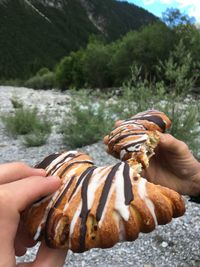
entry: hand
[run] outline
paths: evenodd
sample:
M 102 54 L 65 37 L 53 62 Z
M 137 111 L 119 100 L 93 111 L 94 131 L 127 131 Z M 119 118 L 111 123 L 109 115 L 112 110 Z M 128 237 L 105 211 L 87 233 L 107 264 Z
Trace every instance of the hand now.
M 45 177 L 46 174 L 44 170 L 32 168 L 22 163 L 9 163 L 0 165 L 0 241 L 0 260 L 1 258 L 0 267 L 11 267 L 16 266 L 15 256 L 21 256 L 25 254 L 27 247 L 35 246 L 35 242 L 29 238 L 20 219 L 21 212 L 25 209 L 32 203 L 42 197 L 52 193 L 58 189 L 60 185 L 60 179 L 57 177 Z M 17 264 L 21 267 L 29 266 L 36 267 L 59 267 L 63 266 L 67 251 L 65 250 L 54 250 L 48 248 L 42 243 L 34 262 L 32 263 L 27 263 Z
M 179 140 L 168 134 L 160 134 L 160 142 L 155 152 L 156 154 L 150 159 L 150 163 L 149 167 L 145 170 L 143 174 L 149 181 L 153 183 L 162 185 L 173 189 L 181 194 L 195 196 L 200 194 L 200 164 L 194 157 L 185 143 Z

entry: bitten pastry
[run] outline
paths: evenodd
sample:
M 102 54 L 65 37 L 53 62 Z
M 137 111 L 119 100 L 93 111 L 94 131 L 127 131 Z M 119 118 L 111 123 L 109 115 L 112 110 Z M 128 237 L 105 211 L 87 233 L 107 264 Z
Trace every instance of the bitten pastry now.
M 144 168 L 148 166 L 149 158 L 154 154 L 154 150 L 157 145 L 159 141 L 159 132 L 163 132 L 171 126 L 171 122 L 169 118 L 162 112 L 155 110 L 149 110 L 144 112 L 139 113 L 129 119 L 116 122 L 115 129 L 108 135 L 104 137 L 104 143 L 108 146 L 107 152 L 115 157 L 120 159 L 124 161 L 125 160 L 131 159 L 133 164 L 140 161 Z
M 137 173 L 141 168 L 140 164 L 136 164 L 130 168 L 128 162 L 120 162 L 115 165 L 110 166 L 96 167 L 89 156 L 83 153 L 76 151 L 69 151 L 67 152 L 53 154 L 44 159 L 37 167 L 46 169 L 48 175 L 58 175 L 62 181 L 60 189 L 52 195 L 35 202 L 30 208 L 25 211 L 24 216 L 25 224 L 31 235 L 36 240 L 45 240 L 47 246 L 54 248 L 69 248 L 73 251 L 78 253 L 83 252 L 92 248 L 108 248 L 122 241 L 132 241 L 136 239 L 140 232 L 147 233 L 153 231 L 158 224 L 162 225 L 170 222 L 172 218 L 182 216 L 185 210 L 184 203 L 180 195 L 174 191 L 148 182 Z

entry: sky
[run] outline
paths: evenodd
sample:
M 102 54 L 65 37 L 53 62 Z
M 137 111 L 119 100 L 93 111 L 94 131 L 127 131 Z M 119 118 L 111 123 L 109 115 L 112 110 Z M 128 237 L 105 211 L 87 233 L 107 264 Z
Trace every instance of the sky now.
M 159 17 L 162 17 L 162 12 L 166 11 L 167 8 L 172 8 L 170 7 L 177 8 L 183 13 L 195 18 L 197 23 L 200 23 L 200 0 L 127 0 L 127 1 L 136 5 L 142 7 L 146 9 L 150 12 L 154 14 Z

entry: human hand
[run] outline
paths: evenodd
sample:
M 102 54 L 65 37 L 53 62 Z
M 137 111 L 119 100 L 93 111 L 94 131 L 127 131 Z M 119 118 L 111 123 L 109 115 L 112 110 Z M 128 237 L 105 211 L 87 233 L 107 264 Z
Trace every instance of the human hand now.
M 20 220 L 21 213 L 25 209 L 32 203 L 42 197 L 52 193 L 58 189 L 60 185 L 60 179 L 57 177 L 45 177 L 46 174 L 44 170 L 32 168 L 22 163 L 9 163 L 0 165 L 0 241 L 1 239 L 0 248 L 0 267 L 11 267 L 16 266 L 15 255 L 20 256 L 25 255 L 27 247 L 35 246 L 35 242 L 29 238 L 23 227 L 23 224 Z M 63 266 L 67 251 L 65 250 L 55 250 L 47 248 L 43 243 L 41 245 L 35 260 L 33 263 L 21 263 L 16 265 L 22 267 L 28 266 L 37 267 L 58 267 Z
M 182 194 L 196 196 L 200 194 L 200 164 L 194 157 L 185 143 L 175 138 L 169 134 L 160 134 L 160 141 L 158 146 L 156 149 L 155 154 L 150 160 L 150 164 L 148 168 L 143 172 L 144 177 L 148 179 L 150 182 L 168 187 Z

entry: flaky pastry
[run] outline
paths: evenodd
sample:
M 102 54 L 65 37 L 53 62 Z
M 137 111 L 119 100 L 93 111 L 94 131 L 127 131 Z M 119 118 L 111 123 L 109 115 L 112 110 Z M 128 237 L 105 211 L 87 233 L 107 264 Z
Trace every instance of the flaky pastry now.
M 49 156 L 36 166 L 46 169 L 47 175 L 58 175 L 62 181 L 61 187 L 54 194 L 41 199 L 36 202 L 24 212 L 24 222 L 31 236 L 36 240 L 45 240 L 47 246 L 54 248 L 68 248 L 75 252 L 83 252 L 92 248 L 110 248 L 118 242 L 135 240 L 138 236 L 140 232 L 147 233 L 153 231 L 158 224 L 161 225 L 169 223 L 173 217 L 178 217 L 184 214 L 185 208 L 183 200 L 179 194 L 174 191 L 161 186 L 150 183 L 139 175 L 138 170 L 141 170 L 141 163 L 136 163 L 133 165 L 129 165 L 129 161 L 125 162 L 121 162 L 110 166 L 96 167 L 89 156 L 79 151 L 67 151 L 69 152 L 56 153 Z

